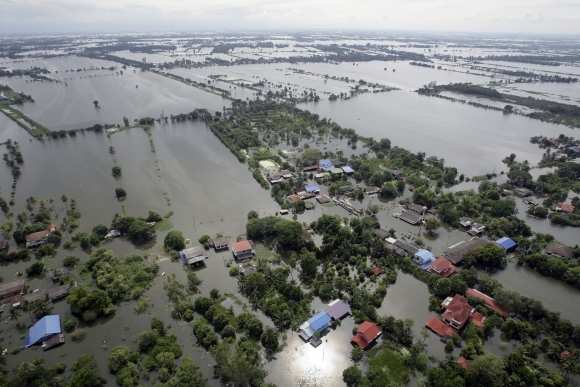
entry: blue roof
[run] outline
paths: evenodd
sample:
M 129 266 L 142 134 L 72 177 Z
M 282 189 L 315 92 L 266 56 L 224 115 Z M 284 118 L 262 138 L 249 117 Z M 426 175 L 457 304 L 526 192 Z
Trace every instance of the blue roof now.
M 319 186 L 317 185 L 310 185 L 305 187 L 306 192 L 309 193 L 317 191 L 319 191 Z
M 331 317 L 325 312 L 321 312 L 316 315 L 310 319 L 309 318 L 308 322 L 313 329 L 317 332 L 321 331 L 328 327 L 331 321 Z
M 422 268 L 426 270 L 429 266 L 430 266 L 431 262 L 435 260 L 434 256 L 430 251 L 422 249 L 415 253 L 414 255 L 416 259 L 417 263 L 419 263 Z
M 332 161 L 331 163 L 330 159 L 323 159 L 319 161 L 319 166 L 322 167 L 332 167 Z
M 354 170 L 349 166 L 343 166 L 342 169 L 345 173 L 354 173 Z
M 496 245 L 497 244 L 506 250 L 507 250 L 513 247 L 517 246 L 517 243 L 511 239 L 507 237 L 503 237 L 495 241 Z
M 29 336 L 25 339 L 24 343 L 25 347 L 29 347 L 41 341 L 51 337 L 62 332 L 61 329 L 60 319 L 59 315 L 48 315 L 39 320 L 34 326 L 29 329 Z

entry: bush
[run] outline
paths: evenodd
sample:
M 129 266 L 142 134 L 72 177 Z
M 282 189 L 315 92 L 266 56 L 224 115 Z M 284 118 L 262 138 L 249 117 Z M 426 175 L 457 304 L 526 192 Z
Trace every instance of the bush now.
M 115 177 L 117 177 L 121 175 L 121 167 L 117 166 L 114 166 L 112 169 L 112 175 Z
M 64 319 L 63 326 L 66 332 L 71 332 L 75 329 L 76 325 L 76 321 L 73 317 L 69 316 Z
M 80 259 L 74 256 L 66 256 L 63 260 L 63 266 L 67 267 L 71 267 L 76 265 L 76 264 L 79 260 Z
M 164 239 L 164 247 L 168 250 L 175 250 L 177 251 L 182 250 L 186 247 L 185 239 L 182 232 L 177 230 L 173 230 L 168 233 Z
M 80 341 L 84 339 L 86 335 L 86 333 L 84 329 L 76 329 L 71 335 L 72 340 L 75 341 Z
M 41 274 L 43 272 L 44 268 L 44 264 L 40 262 L 35 262 L 25 270 L 26 273 L 28 277 L 36 276 Z
M 127 195 L 126 191 L 122 188 L 117 188 L 116 187 L 115 192 L 117 198 L 122 198 L 127 196 Z
M 219 290 L 215 288 L 210 291 L 210 297 L 215 300 L 216 299 L 220 298 L 220 294 Z
M 62 363 L 57 363 L 54 368 L 54 369 L 57 374 L 61 374 L 65 372 L 66 368 L 66 364 Z
M 361 360 L 362 360 L 364 353 L 362 349 L 359 347 L 357 346 L 353 348 L 351 352 L 351 359 L 353 362 L 357 362 Z

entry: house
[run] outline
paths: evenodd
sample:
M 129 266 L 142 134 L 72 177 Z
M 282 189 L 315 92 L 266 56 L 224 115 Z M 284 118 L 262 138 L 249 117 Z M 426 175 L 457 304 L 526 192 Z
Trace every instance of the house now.
M 422 215 L 419 214 L 413 211 L 407 210 L 402 213 L 398 218 L 402 220 L 413 225 L 417 224 L 418 222 L 422 220 Z
M 463 227 L 471 227 L 471 224 L 474 222 L 471 218 L 467 217 L 460 217 L 459 220 L 459 224 Z
M 479 291 L 471 288 L 466 291 L 466 296 L 476 298 L 480 300 L 484 301 L 485 306 L 489 309 L 499 313 L 506 318 L 509 316 L 509 312 L 504 308 L 500 306 L 496 303 L 494 299 Z
M 211 245 L 212 245 L 215 251 L 226 249 L 228 249 L 229 245 L 229 241 L 228 238 L 224 237 L 219 237 L 221 238 L 216 238 L 211 241 Z
M 353 342 L 357 345 L 364 350 L 379 337 L 382 333 L 380 329 L 372 322 L 365 321 L 359 326 L 355 335 L 351 338 L 351 342 Z
M 354 187 L 350 183 L 347 185 L 343 185 L 338 187 L 338 192 L 340 195 L 344 195 L 349 193 L 353 191 L 354 189 Z
M 379 267 L 375 267 L 373 270 L 374 275 L 377 276 L 381 275 L 383 272 L 383 270 Z
M 483 232 L 486 228 L 484 225 L 479 223 L 473 222 L 471 225 L 471 229 L 467 231 L 467 235 L 468 234 L 473 237 L 477 236 L 483 233 Z
M 402 171 L 398 170 L 392 170 L 391 172 L 393 176 L 395 179 L 400 180 L 404 179 L 404 173 Z
M 435 259 L 433 254 L 428 250 L 420 249 L 422 250 L 417 251 L 414 255 L 413 261 L 419 265 L 425 270 L 427 270 L 431 264 Z
M 365 187 L 365 193 L 369 195 L 376 194 L 379 192 L 380 192 L 380 188 L 376 186 L 371 186 L 373 187 Z
M 393 251 L 393 252 L 401 257 L 405 257 L 407 256 L 407 252 L 406 251 L 402 249 L 397 247 L 396 245 L 388 243 L 386 243 L 385 246 L 387 249 Z
M 41 290 L 37 290 L 31 293 L 27 294 L 23 296 L 22 297 L 20 301 L 20 305 L 25 305 L 23 304 L 27 303 L 31 304 L 41 300 L 45 300 L 47 295 L 47 291 L 43 289 Z
M 547 144 L 554 146 L 556 146 L 557 147 L 559 143 L 556 139 L 548 139 L 547 142 Z
M 441 337 L 449 337 L 453 335 L 458 333 L 458 330 L 448 325 L 441 320 L 434 317 L 430 317 L 425 326 L 436 334 Z
M 2 93 L 0 93 L 0 101 L 7 100 L 8 98 Z
M 556 256 L 558 257 L 570 259 L 574 257 L 574 252 L 572 248 L 563 245 L 558 243 L 555 243 L 545 248 L 544 252 L 548 255 Z
M 328 304 L 328 305 L 324 310 L 325 313 L 329 315 L 332 320 L 337 320 L 342 318 L 346 315 L 351 313 L 350 306 L 345 302 L 339 299 L 337 299 Z
M 181 259 L 184 264 L 186 263 L 189 265 L 196 264 L 202 262 L 207 258 L 205 255 L 205 251 L 202 246 L 198 245 L 198 246 L 191 247 L 183 250 L 179 252 Z
M 41 341 L 47 340 L 49 338 L 58 334 L 62 333 L 59 315 L 47 315 L 41 319 L 33 326 L 29 330 L 29 335 L 25 338 L 24 342 L 24 346 L 27 348 Z
M 52 232 L 56 231 L 57 225 L 54 223 L 50 223 L 47 228 L 48 231 L 51 232 Z
M 507 237 L 503 237 L 495 241 L 495 243 L 506 250 L 506 253 L 509 253 L 515 250 L 517 246 L 517 243 L 511 239 Z
M 293 175 L 292 171 L 287 170 L 283 170 L 279 172 L 282 176 L 284 179 L 288 179 L 292 177 L 293 177 Z
M 316 197 L 316 199 L 319 203 L 323 204 L 331 202 L 331 198 L 327 195 L 320 195 Z
M 454 245 L 450 247 L 443 253 L 444 257 L 451 261 L 455 265 L 463 261 L 463 255 L 469 251 L 476 248 L 484 246 L 488 243 L 486 240 L 476 237 L 475 237 L 468 241 L 463 241 Z
M 42 349 L 45 351 L 54 347 L 61 345 L 65 343 L 65 339 L 64 334 L 60 333 L 42 342 Z
M 396 240 L 394 244 L 394 245 L 410 254 L 414 254 L 420 250 L 420 249 L 414 246 L 409 243 L 402 240 Z
M 344 163 L 338 159 L 330 159 L 330 161 L 334 167 L 341 167 Z
M 256 251 L 255 252 L 255 247 L 252 242 L 253 241 L 248 240 L 244 240 L 232 244 L 232 248 L 231 248 L 233 255 L 236 260 L 243 259 L 247 259 L 251 258 L 255 255 Z
M 318 185 L 309 185 L 304 187 L 306 193 L 311 193 L 316 194 L 320 193 L 320 190 Z
M 576 153 L 580 153 L 580 146 L 572 146 L 567 149 L 570 151 Z
M 514 193 L 522 197 L 525 197 L 533 195 L 533 191 L 530 190 L 522 187 L 517 187 L 513 189 Z
M 26 236 L 26 247 L 29 248 L 36 247 L 46 243 L 47 242 L 47 238 L 50 233 L 48 230 L 44 230 L 38 232 L 32 233 Z
M 337 168 L 335 167 L 330 169 L 330 173 L 334 175 L 341 175 L 343 174 L 343 170 L 341 168 Z
M 313 165 L 309 166 L 303 167 L 302 171 L 304 172 L 308 172 L 317 171 L 319 169 L 319 165 Z
M 323 173 L 318 173 L 314 175 L 314 178 L 317 179 L 324 179 L 331 175 L 327 172 L 321 172 Z
M 24 290 L 24 280 L 17 280 L 6 283 L 0 284 L 0 301 L 7 299 L 14 296 L 22 294 Z
M 310 340 L 315 333 L 320 333 L 330 327 L 331 317 L 324 311 L 319 313 L 300 326 L 300 332 L 299 336 L 306 341 Z
M 65 297 L 68 296 L 70 288 L 70 284 L 64 284 L 66 285 L 59 286 L 48 290 L 48 299 L 52 302 L 56 301 Z
M 350 175 L 354 174 L 355 171 L 349 166 L 342 166 L 341 168 L 344 173 L 348 175 Z
M 277 172 L 278 173 L 273 173 L 268 176 L 267 179 L 271 184 L 275 184 L 280 182 L 283 181 L 283 176 L 282 174 Z
M 562 203 L 558 203 L 556 206 L 556 211 L 560 212 L 564 214 L 569 214 L 574 212 L 575 211 L 575 207 L 573 205 Z
M 321 169 L 325 171 L 329 171 L 332 167 L 333 169 L 333 165 L 330 159 L 323 159 L 321 160 L 320 160 L 318 165 L 319 169 Z
M 407 209 L 414 212 L 422 215 L 423 213 L 426 209 L 426 207 L 424 207 L 418 204 L 409 204 L 408 206 L 407 204 Z
M 427 270 L 429 272 L 440 276 L 446 278 L 450 276 L 455 273 L 457 269 L 447 258 L 443 257 L 439 257 L 431 263 Z
M 60 279 L 68 274 L 68 270 L 66 267 L 62 267 L 54 270 L 52 275 L 51 278 L 53 281 L 54 282 Z
M 295 195 L 290 195 L 286 197 L 286 202 L 290 204 L 292 204 L 301 200 L 302 200 L 301 196 L 294 194 Z
M 391 235 L 387 230 L 381 229 L 372 229 L 372 233 L 376 235 L 383 240 L 385 240 L 391 236 Z
M 441 316 L 442 321 L 448 325 L 458 330 L 462 329 L 468 321 L 475 309 L 469 304 L 467 298 L 457 294 L 453 297 L 448 297 L 440 304 L 445 310 Z

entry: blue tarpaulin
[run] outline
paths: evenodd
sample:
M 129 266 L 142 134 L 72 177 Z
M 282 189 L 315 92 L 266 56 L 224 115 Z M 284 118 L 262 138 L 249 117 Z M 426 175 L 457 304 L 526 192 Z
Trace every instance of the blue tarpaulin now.
M 497 244 L 506 250 L 510 250 L 511 249 L 517 245 L 517 243 L 511 239 L 507 237 L 503 237 L 495 241 L 496 245 Z
M 62 332 L 61 329 L 60 319 L 59 315 L 48 315 L 39 320 L 34 326 L 29 329 L 29 335 L 24 341 L 25 347 L 29 347 L 39 342 L 47 339 L 53 336 Z

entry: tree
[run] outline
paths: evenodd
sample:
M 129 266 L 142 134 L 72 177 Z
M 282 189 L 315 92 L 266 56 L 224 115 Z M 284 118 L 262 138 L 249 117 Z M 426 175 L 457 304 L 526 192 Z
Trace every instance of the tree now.
M 308 278 L 314 278 L 317 272 L 318 264 L 315 254 L 311 252 L 307 252 L 303 254 L 300 260 L 300 264 L 302 275 Z
M 440 226 L 439 222 L 435 219 L 433 218 L 429 218 L 425 220 L 425 228 L 428 233 L 431 234 Z
M 93 103 L 95 107 L 95 108 L 99 108 L 99 103 L 96 99 L 94 102 L 93 100 Z
M 63 194 L 61 197 L 61 199 L 63 202 L 67 207 L 68 209 L 68 203 L 67 205 L 68 199 L 68 198 L 66 194 Z
M 44 264 L 41 262 L 35 262 L 25 270 L 26 273 L 28 277 L 31 277 L 39 275 L 43 272 L 44 268 Z
M 205 314 L 213 304 L 213 302 L 210 298 L 204 297 L 202 296 L 197 298 L 194 303 L 194 307 L 196 312 L 202 315 L 206 315 Z
M 148 222 L 159 222 L 163 220 L 162 216 L 156 211 L 153 210 L 149 210 L 147 219 L 145 220 Z
M 343 379 L 348 386 L 355 386 L 359 384 L 362 380 L 363 375 L 362 374 L 361 370 L 356 366 L 350 366 L 343 371 Z
M 128 363 L 132 353 L 131 349 L 125 345 L 118 345 L 112 350 L 107 359 L 107 363 L 112 373 L 115 374 Z
M 255 219 L 259 217 L 259 215 L 257 211 L 253 210 L 249 211 L 247 216 L 248 220 L 253 219 Z
M 50 314 L 52 311 L 52 307 L 48 300 L 39 300 L 33 304 L 32 309 L 33 312 L 38 319 Z
M 121 169 L 122 171 L 121 167 L 118 166 L 114 166 L 112 169 L 112 175 L 115 177 L 117 177 L 121 175 Z
M 275 226 L 275 230 L 277 234 L 279 243 L 284 246 L 293 247 L 298 247 L 301 243 L 301 238 L 303 230 L 301 224 L 295 221 L 290 221 L 283 219 L 279 219 Z
M 103 387 L 107 382 L 107 380 L 100 376 L 98 372 L 98 367 L 92 354 L 85 353 L 79 357 L 79 359 L 72 365 L 71 369 L 74 373 L 67 383 L 66 387 Z
M 182 232 L 178 230 L 172 230 L 165 236 L 164 241 L 164 246 L 166 250 L 175 250 L 177 251 L 182 250 L 186 247 L 185 239 Z
M 358 346 L 356 346 L 352 349 L 351 354 L 351 356 L 350 357 L 353 362 L 358 362 L 361 360 L 362 360 L 364 353 L 362 349 Z
M 241 344 L 237 344 L 231 339 L 225 339 L 212 347 L 210 351 L 213 355 L 217 364 L 215 370 L 224 385 L 244 386 L 249 385 L 260 385 L 267 373 L 262 368 L 259 356 L 249 351 L 244 350 Z
M 271 327 L 267 327 L 263 332 L 260 338 L 260 340 L 265 349 L 274 350 L 278 347 L 279 344 L 278 339 L 278 333 L 275 329 Z
M 129 124 L 129 120 L 128 118 L 124 116 L 123 119 L 123 120 L 125 127 L 129 127 L 130 126 Z
M 9 314 L 10 318 L 14 320 L 18 323 L 19 323 L 18 318 L 19 317 L 21 316 L 21 313 L 19 309 L 15 308 L 11 308 L 9 312 Z
M 465 261 L 469 264 L 478 263 L 482 265 L 494 268 L 504 268 L 507 264 L 507 259 L 506 254 L 504 249 L 496 244 L 489 241 L 486 245 L 475 249 L 471 250 L 464 254 Z
M 127 196 L 127 195 L 126 191 L 122 188 L 116 188 L 115 190 L 115 194 L 117 198 L 123 198 Z
M 478 356 L 469 363 L 469 367 L 466 373 L 466 378 L 467 385 L 477 387 L 499 387 L 504 386 L 507 379 L 507 374 L 504 369 L 504 365 L 501 358 L 491 353 L 485 353 Z
M 215 300 L 220 298 L 220 294 L 219 290 L 214 288 L 210 291 L 210 295 L 211 299 Z

